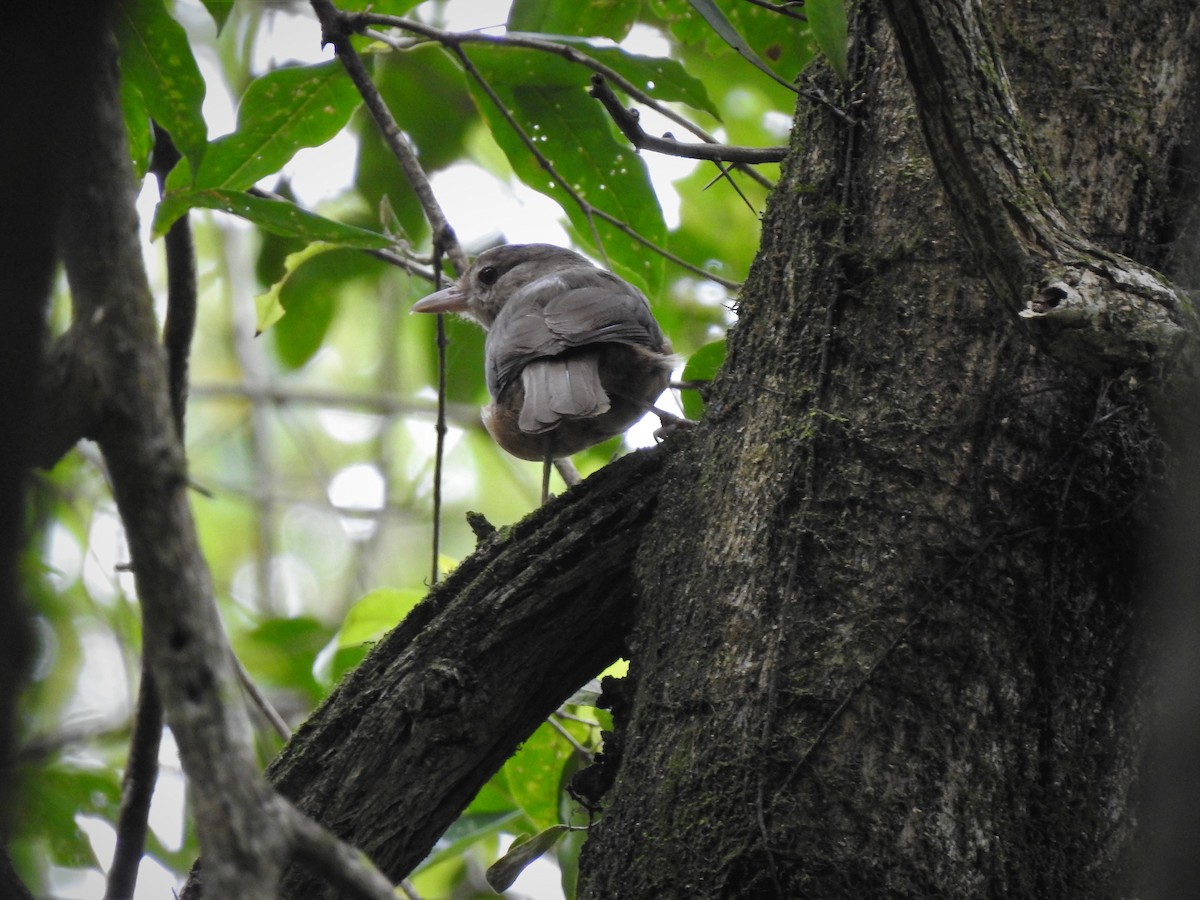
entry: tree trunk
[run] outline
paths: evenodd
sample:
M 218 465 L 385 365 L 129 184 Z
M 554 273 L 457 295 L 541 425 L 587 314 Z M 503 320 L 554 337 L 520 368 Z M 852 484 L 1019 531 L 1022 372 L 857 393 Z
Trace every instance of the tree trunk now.
M 1163 470 L 1163 448 L 1134 378 L 1091 373 L 1052 359 L 984 277 L 961 210 L 949 201 L 926 147 L 896 36 L 878 5 L 867 2 L 852 21 L 852 98 L 838 111 L 801 99 L 792 152 L 763 222 L 763 246 L 743 294 L 726 364 L 703 423 L 668 460 L 661 496 L 638 559 L 639 600 L 627 704 L 615 709 L 623 750 L 607 809 L 585 843 L 580 896 L 595 898 L 976 896 L 1105 897 L 1132 893 L 1137 820 L 1133 804 L 1145 728 L 1132 713 L 1144 695 L 1136 664 L 1151 497 Z M 987 8 L 1042 177 L 1059 208 L 1090 242 L 1173 275 L 1190 256 L 1177 250 L 1198 167 L 1188 145 L 1200 86 L 1200 24 L 1193 4 L 1026 0 Z M 943 97 L 970 96 L 947 81 Z

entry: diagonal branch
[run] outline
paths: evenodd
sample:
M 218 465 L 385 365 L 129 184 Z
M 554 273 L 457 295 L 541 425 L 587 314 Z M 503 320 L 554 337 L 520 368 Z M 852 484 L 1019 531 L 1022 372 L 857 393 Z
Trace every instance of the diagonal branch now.
M 353 31 L 346 16 L 334 6 L 331 0 L 310 0 L 322 27 L 323 43 L 332 45 L 338 57 L 357 89 L 389 148 L 398 161 L 430 224 L 434 239 L 449 258 L 456 271 L 461 274 L 468 266 L 467 258 L 433 192 L 432 187 L 409 140 L 403 134 L 350 41 Z
M 300 808 L 364 851 L 394 881 L 412 870 L 516 747 L 580 686 L 625 652 L 625 640 L 634 605 L 632 563 L 645 525 L 656 506 L 670 444 L 624 456 L 516 524 L 491 535 L 349 674 L 299 731 L 267 771 L 273 783 Z M 329 898 L 295 866 L 284 878 L 282 897 Z
M 563 178 L 508 109 L 492 87 L 473 64 L 463 49 L 457 46 L 452 48 L 469 76 L 477 83 L 530 153 L 538 163 L 564 191 L 585 215 L 593 230 L 593 237 L 598 248 L 603 252 L 603 244 L 595 230 L 594 219 L 601 219 L 647 248 L 684 269 L 709 280 L 714 281 L 731 290 L 739 290 L 740 284 L 712 273 L 681 258 L 642 235 L 621 219 L 592 204 L 570 186 L 569 180 Z
M 366 12 L 352 15 L 353 28 L 401 51 L 406 45 L 383 34 L 366 31 L 369 25 L 397 28 L 436 42 L 449 49 L 458 48 L 465 44 L 478 43 L 535 50 L 557 56 L 569 62 L 580 65 L 604 77 L 631 98 L 679 125 L 702 141 L 717 144 L 716 138 L 690 120 L 644 91 L 617 71 L 569 44 L 526 34 L 510 33 L 501 36 L 478 31 L 452 32 L 413 20 L 395 16 Z M 737 168 L 764 187 L 771 188 L 773 183 L 755 170 L 738 164 Z
M 209 573 L 200 551 L 189 505 L 185 455 L 173 414 L 166 357 L 161 344 L 137 228 L 132 171 L 119 98 L 115 42 L 106 28 L 93 36 L 100 46 L 81 89 L 77 126 L 88 152 L 73 154 L 61 169 L 63 208 L 58 237 L 72 297 L 74 339 L 67 345 L 77 353 L 93 384 L 93 432 L 105 460 L 128 541 L 143 618 L 144 655 L 193 790 L 193 809 L 205 856 L 204 870 L 211 896 L 247 900 L 273 896 L 283 864 L 302 848 L 310 849 L 311 828 L 301 833 L 285 805 L 258 770 L 246 710 L 238 698 L 231 653 L 215 606 Z M 339 864 L 338 883 L 356 885 L 351 895 L 378 900 L 392 896 L 361 858 L 345 853 L 325 856 L 325 865 Z
M 637 111 L 626 108 L 608 85 L 603 75 L 596 73 L 591 78 L 590 95 L 599 100 L 623 134 L 637 150 L 645 149 L 671 156 L 719 162 L 732 162 L 752 164 L 780 162 L 788 152 L 786 147 L 770 147 L 764 148 L 740 147 L 714 143 L 683 143 L 671 137 L 656 138 L 649 135 L 641 127 Z
M 883 4 L 898 39 L 930 154 L 966 237 L 992 289 L 1011 311 L 1021 316 L 1040 343 L 1051 355 L 1090 371 L 1117 374 L 1131 370 L 1153 370 L 1174 364 L 1197 328 L 1189 303 L 1162 275 L 1135 261 L 1095 245 L 1076 229 L 1054 201 L 1030 141 L 1023 128 L 1003 63 L 979 3 L 956 0 L 885 0 Z
M 108 872 L 106 896 L 110 898 L 132 897 L 145 845 L 150 807 L 158 776 L 158 761 L 163 725 L 163 708 L 147 661 L 143 658 L 141 676 L 128 757 L 122 782 L 121 803 L 112 863 Z M 166 354 L 170 397 L 175 428 L 180 441 L 184 441 L 190 352 L 196 319 L 197 293 L 194 244 L 189 217 L 186 212 L 171 227 L 165 239 L 168 280 L 168 302 L 163 339 Z M 168 173 L 181 157 L 168 133 L 154 123 L 155 147 L 152 167 L 162 195 Z

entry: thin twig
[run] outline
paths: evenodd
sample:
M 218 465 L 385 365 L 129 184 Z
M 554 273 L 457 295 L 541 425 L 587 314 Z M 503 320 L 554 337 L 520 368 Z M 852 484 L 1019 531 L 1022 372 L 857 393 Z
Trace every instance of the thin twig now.
M 373 13 L 362 13 L 351 16 L 351 24 L 367 36 L 385 43 L 398 50 L 408 49 L 408 45 L 380 33 L 368 30 L 365 25 L 372 24 L 396 28 L 411 32 L 450 48 L 469 43 L 484 43 L 492 45 L 535 50 L 558 56 L 602 75 L 635 101 L 654 110 L 705 142 L 718 143 L 715 137 L 696 124 L 648 94 L 615 70 L 570 45 L 527 35 L 511 34 L 502 36 L 476 32 L 451 32 L 405 18 Z M 772 187 L 772 182 L 751 168 L 743 168 L 739 169 L 768 190 Z
M 560 476 L 568 487 L 581 483 L 582 478 L 577 469 L 569 458 L 561 458 L 553 460 L 555 469 L 558 471 Z
M 454 51 L 459 58 L 468 74 L 479 84 L 504 119 L 537 162 L 583 212 L 595 229 L 593 218 L 599 218 L 654 252 L 688 271 L 721 284 L 731 290 L 738 290 L 741 284 L 723 278 L 679 257 L 642 235 L 622 220 L 591 204 L 572 188 L 540 150 L 532 139 L 507 108 L 491 86 L 473 64 L 461 48 L 453 47 Z M 597 247 L 603 252 L 603 245 L 596 234 Z
M 353 30 L 349 25 L 351 19 L 333 6 L 331 0 L 309 0 L 321 23 L 323 43 L 332 44 L 338 57 L 357 89 L 389 148 L 399 163 L 430 224 L 435 242 L 439 242 L 459 275 L 468 267 L 467 257 L 434 194 L 429 179 L 421 166 L 411 142 L 403 134 L 350 41 L 349 37 Z
M 143 663 L 139 692 L 121 792 L 121 802 L 116 831 L 116 842 L 106 882 L 106 898 L 133 897 L 148 830 L 148 814 L 158 775 L 158 757 L 163 727 L 163 707 L 147 665 Z
M 546 721 L 559 733 L 586 762 L 592 762 L 594 758 L 593 752 L 579 742 L 555 717 L 558 714 L 553 714 Z
M 253 708 L 257 709 L 278 736 L 285 742 L 291 738 L 292 732 L 287 723 L 251 677 L 238 657 L 231 651 L 231 656 L 239 684 L 250 700 Z
M 791 18 L 801 21 L 807 21 L 807 17 L 804 13 L 797 12 L 790 7 L 793 5 L 800 5 L 789 3 L 773 3 L 766 0 L 746 0 L 748 3 Z
M 536 161 L 562 188 L 580 208 L 586 218 L 598 252 L 603 256 L 606 266 L 608 262 L 603 240 L 600 237 L 594 218 L 598 210 L 585 200 L 574 190 L 554 167 L 548 158 L 540 152 L 533 140 L 505 105 L 503 101 L 474 65 L 461 47 L 455 46 L 451 48 L 458 57 L 468 75 L 474 79 Z
M 436 439 L 433 482 L 433 496 L 430 585 L 437 584 L 439 577 L 440 538 L 442 505 L 442 485 L 447 432 L 446 411 L 447 393 L 446 389 L 447 355 L 448 342 L 445 325 L 445 314 L 439 313 L 436 317 L 436 339 L 438 374 L 437 383 L 437 412 L 435 429 Z M 433 270 L 435 275 L 434 290 L 441 289 L 441 263 L 442 247 L 440 241 L 435 238 L 433 246 Z
M 762 148 L 742 147 L 713 143 L 682 143 L 671 137 L 656 138 L 649 135 L 642 129 L 637 111 L 625 107 L 609 86 L 604 76 L 597 73 L 591 76 L 589 94 L 601 102 L 617 126 L 634 147 L 639 150 L 645 149 L 673 156 L 718 162 L 735 162 L 753 164 L 781 162 L 789 150 L 783 146 Z

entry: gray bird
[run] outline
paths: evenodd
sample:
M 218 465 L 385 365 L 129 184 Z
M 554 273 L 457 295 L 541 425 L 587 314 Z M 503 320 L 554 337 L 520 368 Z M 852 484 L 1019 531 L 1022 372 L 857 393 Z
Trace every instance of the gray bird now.
M 544 461 L 564 457 L 625 431 L 652 407 L 669 382 L 673 351 L 654 318 L 644 295 L 622 279 L 597 267 L 573 251 L 547 244 L 512 244 L 482 252 L 456 284 L 420 299 L 412 308 L 413 313 L 464 312 L 486 329 L 485 356 L 486 383 L 492 402 L 481 411 L 485 427 L 502 448 L 521 459 Z

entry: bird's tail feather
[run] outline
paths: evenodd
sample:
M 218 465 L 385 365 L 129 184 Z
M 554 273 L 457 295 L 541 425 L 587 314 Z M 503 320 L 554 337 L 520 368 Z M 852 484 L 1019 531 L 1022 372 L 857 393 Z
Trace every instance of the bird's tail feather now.
M 593 354 L 573 354 L 535 360 L 526 365 L 521 374 L 524 391 L 524 400 L 518 421 L 519 428 L 526 433 L 539 433 L 552 429 L 562 418 L 599 416 L 610 409 L 610 401 L 601 383 L 597 356 Z

